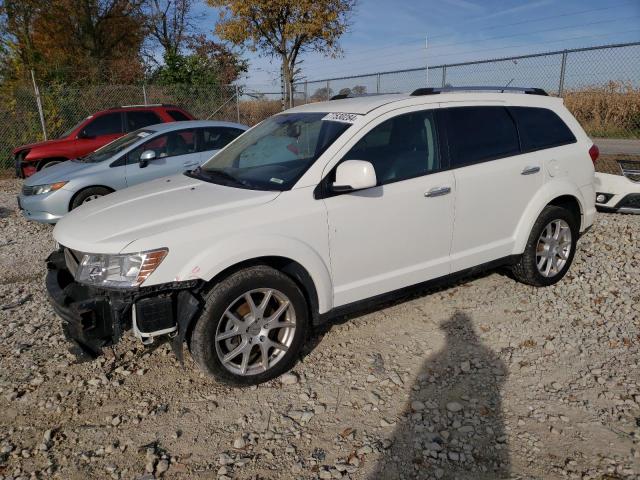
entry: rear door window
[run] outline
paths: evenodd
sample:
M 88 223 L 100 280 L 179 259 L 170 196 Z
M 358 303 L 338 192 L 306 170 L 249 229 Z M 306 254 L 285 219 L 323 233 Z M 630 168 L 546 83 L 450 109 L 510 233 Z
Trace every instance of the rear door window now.
M 245 131 L 239 129 L 226 127 L 211 127 L 202 129 L 202 140 L 199 147 L 199 151 L 205 151 L 221 149 L 244 132 Z
M 92 121 L 83 129 L 83 132 L 88 138 L 123 133 L 122 122 L 122 116 L 120 112 L 115 113 L 108 113 L 97 117 Z
M 126 112 L 127 123 L 128 131 L 132 131 L 152 125 L 162 123 L 162 121 L 159 116 L 155 113 L 151 111 L 142 111 L 132 111 Z
M 564 145 L 576 142 L 576 138 L 568 127 L 556 113 L 551 110 L 545 108 L 523 107 L 509 107 L 509 110 L 515 119 L 518 126 L 522 150 L 524 152 L 532 151 Z
M 182 112 L 178 110 L 168 110 L 167 112 L 171 118 L 175 121 L 189 121 L 190 119 Z
M 446 120 L 446 127 L 452 164 L 454 168 L 513 155 L 520 154 L 518 134 L 515 124 L 506 108 L 499 106 L 470 106 L 443 109 L 443 115 Z

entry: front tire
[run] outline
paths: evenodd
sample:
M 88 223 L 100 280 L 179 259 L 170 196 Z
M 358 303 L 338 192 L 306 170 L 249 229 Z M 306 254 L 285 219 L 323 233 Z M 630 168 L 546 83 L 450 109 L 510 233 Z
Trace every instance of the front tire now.
M 71 205 L 71 210 L 76 208 L 83 204 L 87 203 L 105 195 L 112 193 L 109 189 L 102 187 L 91 187 L 83 190 L 78 193 L 73 199 Z
M 517 280 L 523 283 L 538 287 L 549 286 L 559 282 L 566 274 L 573 260 L 579 233 L 579 221 L 571 211 L 558 206 L 548 205 L 543 210 L 536 221 L 533 227 L 523 253 L 518 262 L 512 268 L 512 273 Z
M 309 321 L 308 307 L 304 295 L 294 281 L 283 273 L 268 266 L 256 266 L 237 271 L 220 282 L 207 295 L 205 307 L 192 332 L 190 346 L 192 357 L 203 371 L 221 381 L 232 385 L 245 386 L 266 382 L 289 370 L 296 363 L 307 336 Z

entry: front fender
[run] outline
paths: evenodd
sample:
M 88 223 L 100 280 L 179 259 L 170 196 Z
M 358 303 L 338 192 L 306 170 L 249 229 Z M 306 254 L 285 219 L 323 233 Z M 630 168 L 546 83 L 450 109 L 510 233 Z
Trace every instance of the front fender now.
M 273 235 L 252 236 L 249 238 L 245 235 L 237 235 L 215 243 L 202 250 L 195 256 L 180 267 L 179 280 L 186 280 L 196 278 L 209 281 L 228 268 L 243 262 L 263 257 L 281 257 L 295 261 L 305 268 L 314 283 L 318 298 L 318 309 L 320 314 L 327 312 L 333 307 L 333 288 L 329 269 L 319 252 L 309 245 L 299 240 L 288 237 Z
M 556 198 L 569 195 L 575 197 L 580 207 L 581 217 L 583 217 L 585 212 L 585 201 L 581 192 L 577 186 L 565 179 L 559 178 L 551 182 L 546 183 L 531 200 L 525 210 L 516 230 L 516 239 L 512 254 L 518 255 L 523 253 L 531 231 L 535 222 L 544 208 Z M 581 225 L 580 231 L 584 230 L 584 225 Z
M 40 149 L 36 148 L 29 151 L 29 153 L 25 156 L 24 161 L 31 162 L 35 162 L 44 159 L 51 158 L 70 159 L 69 152 L 65 150 L 57 149 Z

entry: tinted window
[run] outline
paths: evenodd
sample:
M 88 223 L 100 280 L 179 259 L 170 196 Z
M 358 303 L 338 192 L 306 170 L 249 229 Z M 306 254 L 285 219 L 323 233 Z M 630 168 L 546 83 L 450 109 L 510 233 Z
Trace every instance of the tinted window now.
M 502 107 L 460 107 L 443 110 L 447 121 L 447 132 L 449 143 L 449 149 L 454 167 L 476 163 L 481 161 L 499 158 L 520 153 L 517 131 L 514 123 L 507 110 Z
M 555 112 L 544 108 L 518 107 L 508 107 L 516 121 L 518 128 L 522 149 L 524 151 L 530 151 L 553 147 L 576 142 L 575 137 L 571 131 Z
M 195 139 L 196 137 L 194 129 L 175 131 L 169 133 L 157 136 L 128 153 L 129 163 L 134 163 L 138 162 L 142 153 L 148 150 L 153 150 L 156 154 L 156 159 L 174 157 L 176 157 L 196 152 L 195 145 Z
M 131 111 L 126 113 L 128 131 L 133 131 L 153 124 L 162 123 L 162 121 L 159 116 L 155 113 L 151 111 Z
M 366 160 L 373 164 L 379 185 L 416 177 L 441 168 L 433 111 L 424 111 L 401 115 L 386 121 L 375 127 L 362 138 L 347 154 L 344 159 Z
M 189 121 L 190 119 L 182 112 L 178 110 L 170 110 L 166 112 L 176 121 Z
M 225 127 L 212 127 L 210 128 L 206 128 L 202 130 L 202 141 L 199 150 L 202 151 L 216 150 L 222 148 L 243 133 L 243 130 Z
M 122 133 L 121 113 L 111 113 L 103 115 L 96 118 L 83 129 L 86 136 L 91 137 Z

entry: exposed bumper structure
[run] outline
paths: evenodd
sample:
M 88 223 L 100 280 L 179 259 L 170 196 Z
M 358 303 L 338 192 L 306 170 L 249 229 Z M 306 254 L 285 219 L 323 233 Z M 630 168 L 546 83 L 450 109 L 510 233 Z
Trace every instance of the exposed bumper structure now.
M 82 359 L 94 358 L 100 354 L 103 348 L 117 343 L 124 332 L 132 327 L 134 317 L 136 322 L 135 332 L 144 335 L 141 339 L 152 339 L 157 335 L 168 332 L 173 333 L 172 346 L 179 359 L 182 360 L 182 344 L 189 325 L 200 310 L 200 301 L 197 293 L 201 286 L 199 281 L 179 282 L 129 290 L 111 290 L 95 288 L 75 282 L 73 276 L 67 268 L 63 249 L 51 254 L 47 260 L 46 286 L 50 302 L 57 314 L 61 317 L 64 334 L 73 344 L 71 351 Z

